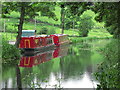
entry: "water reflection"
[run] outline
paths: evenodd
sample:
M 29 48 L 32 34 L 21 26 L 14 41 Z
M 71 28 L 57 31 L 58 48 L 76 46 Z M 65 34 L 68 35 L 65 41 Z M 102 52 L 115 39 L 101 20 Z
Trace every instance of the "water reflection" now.
M 12 87 L 15 88 L 19 86 L 21 86 L 24 88 L 39 88 L 44 87 L 42 88 L 48 87 L 52 87 L 52 88 L 56 87 L 71 88 L 91 88 L 96 87 L 97 82 L 93 76 L 92 73 L 96 72 L 97 64 L 102 62 L 103 60 L 103 56 L 102 58 L 101 54 L 94 50 L 95 47 L 102 46 L 98 44 L 98 46 L 96 45 L 97 41 L 94 42 L 96 43 L 88 42 L 81 43 L 74 45 L 67 46 L 65 47 L 57 48 L 53 50 L 39 53 L 32 55 L 23 55 L 20 60 L 18 65 L 19 67 L 16 66 L 16 63 L 15 65 L 11 64 L 9 66 L 9 63 L 4 65 L 3 66 L 4 69 L 2 75 L 3 73 L 3 77 L 2 86 L 8 88 Z M 21 84 L 16 82 L 20 80 L 21 82 Z M 11 84 L 7 83 L 10 82 Z M 20 76 L 21 78 L 18 77 Z M 93 47 L 94 44 L 94 48 Z M 16 69 L 17 67 L 17 71 Z M 20 69 L 20 73 L 19 71 Z
M 25 55 L 22 56 L 20 62 L 19 66 L 22 67 L 32 67 L 39 64 L 43 63 L 55 58 L 60 57 L 66 56 L 68 51 L 68 47 L 64 46 L 65 47 L 58 47 L 54 49 L 56 50 L 45 51 L 47 52 L 42 52 L 35 54 L 31 55 L 31 52 L 25 52 Z

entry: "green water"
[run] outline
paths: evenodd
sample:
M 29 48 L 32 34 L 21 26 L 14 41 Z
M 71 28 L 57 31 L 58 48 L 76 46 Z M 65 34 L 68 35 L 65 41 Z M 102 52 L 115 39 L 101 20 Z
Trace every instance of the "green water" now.
M 60 57 L 53 58 L 53 55 L 48 57 L 52 57 L 51 60 L 48 61 L 31 67 L 20 67 L 20 59 L 18 65 L 14 64 L 14 61 L 13 64 L 11 64 L 9 62 L 5 64 L 3 64 L 2 77 L 2 81 L 1 83 L 3 88 L 15 88 L 20 85 L 21 85 L 22 88 L 50 88 L 48 87 L 56 88 L 54 87 L 61 88 L 96 88 L 98 83 L 100 82 L 96 80 L 94 74 L 92 73 L 96 72 L 97 68 L 98 68 L 98 64 L 102 63 L 105 59 L 104 59 L 102 54 L 99 52 L 98 51 L 99 48 L 102 48 L 110 42 L 110 40 L 97 40 L 93 41 L 85 41 L 82 43 L 73 44 L 63 48 L 63 52 L 59 52 L 59 55 Z M 17 83 L 17 81 L 22 81 L 19 83 Z M 55 50 L 51 51 L 49 52 L 55 52 L 53 51 Z M 49 54 L 52 55 L 54 54 Z M 19 71 L 20 69 L 20 73 Z

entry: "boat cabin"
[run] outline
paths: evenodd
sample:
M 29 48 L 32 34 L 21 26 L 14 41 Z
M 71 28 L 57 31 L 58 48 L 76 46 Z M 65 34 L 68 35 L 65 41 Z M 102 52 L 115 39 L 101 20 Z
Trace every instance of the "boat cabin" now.
M 22 34 L 21 38 L 22 36 L 19 46 L 19 48 L 24 49 L 32 49 L 39 48 L 51 45 L 54 45 L 53 40 L 53 38 L 49 35 L 36 35 L 36 30 L 22 30 Z
M 69 40 L 67 35 L 65 34 L 60 34 L 46 35 L 36 35 L 36 30 L 22 30 L 22 34 L 21 38 L 22 36 L 19 46 L 19 48 L 24 49 L 38 49 L 39 47 L 39 49 L 43 47 L 44 47 L 47 48 L 45 47 L 55 46 L 59 46 L 64 44 L 69 43 Z

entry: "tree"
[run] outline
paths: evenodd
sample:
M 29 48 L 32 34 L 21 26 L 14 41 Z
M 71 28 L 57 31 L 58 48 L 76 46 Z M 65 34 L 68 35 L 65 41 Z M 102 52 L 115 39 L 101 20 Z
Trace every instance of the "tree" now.
M 93 21 L 94 17 L 93 16 L 89 14 L 91 12 L 88 11 L 89 13 L 86 12 L 83 13 L 80 18 L 79 31 L 79 35 L 83 37 L 87 37 L 89 32 L 92 28 L 94 26 L 94 22 Z
M 83 14 L 82 13 L 88 9 L 90 9 L 89 6 L 89 4 L 84 2 L 61 2 L 57 4 L 60 5 L 61 9 L 61 23 L 62 33 L 64 33 L 64 29 L 69 29 L 73 27 L 75 28 L 75 24 L 76 26 L 78 21 L 79 21 L 79 17 Z
M 73 20 L 77 18 L 77 16 L 80 16 L 84 11 L 85 10 L 87 9 L 86 3 L 80 2 L 58 2 L 60 3 L 56 3 L 61 7 L 61 26 L 62 32 L 60 33 L 64 33 L 64 29 L 67 27 L 68 28 L 72 26 L 73 24 Z
M 54 18 L 52 19 L 56 20 L 56 17 L 53 11 L 56 9 L 54 9 L 55 3 L 53 2 L 48 3 L 50 2 L 40 2 L 42 3 L 36 2 L 4 2 L 2 6 L 3 7 L 2 9 L 3 13 L 2 11 L 2 16 L 5 17 L 5 13 L 6 14 L 8 13 L 9 15 L 11 11 L 15 11 L 20 12 L 20 17 L 18 27 L 18 34 L 17 39 L 15 45 L 18 49 L 21 37 L 23 27 L 24 19 L 25 21 L 25 16 L 27 16 L 31 18 L 35 17 L 37 14 L 38 16 L 37 12 L 41 12 L 41 16 L 48 16 L 50 18 Z
M 107 27 L 108 31 L 112 34 L 113 34 L 115 38 L 116 38 L 120 37 L 120 17 L 119 19 L 120 13 L 120 2 L 98 2 L 100 3 L 95 3 L 93 8 L 92 9 L 94 12 L 98 14 L 98 16 L 96 18 L 97 21 L 101 22 L 105 22 L 105 27 Z

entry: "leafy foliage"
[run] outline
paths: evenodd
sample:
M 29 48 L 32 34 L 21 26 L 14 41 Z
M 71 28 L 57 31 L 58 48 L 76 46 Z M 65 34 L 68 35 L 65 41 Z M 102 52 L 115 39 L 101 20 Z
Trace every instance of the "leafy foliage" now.
M 88 35 L 89 31 L 93 28 L 94 25 L 93 18 L 90 14 L 86 13 L 83 13 L 80 20 L 79 29 L 79 35 L 83 37 L 89 36 Z
M 119 53 L 119 47 L 120 41 L 116 40 L 113 40 L 112 42 L 108 44 L 105 48 L 101 49 L 102 54 L 103 52 L 104 58 L 107 60 L 105 61 L 99 65 L 98 72 L 95 73 L 96 78 L 99 80 L 100 84 L 99 86 L 98 84 L 98 89 L 101 88 L 120 88 L 119 78 L 120 76 L 120 71 L 119 73 L 120 68 Z
M 64 11 L 65 17 L 64 21 L 66 21 L 64 23 L 65 29 L 69 29 L 76 26 L 73 26 L 75 25 L 76 25 L 78 20 L 78 18 L 81 14 L 82 16 L 82 14 L 86 9 L 87 11 L 87 8 L 86 3 L 81 2 L 83 3 L 79 2 L 66 2 L 62 3 L 59 3 L 64 6 Z M 74 25 L 73 25 L 73 21 L 74 21 Z
M 11 59 L 15 59 L 13 60 L 18 59 L 20 58 L 20 52 L 19 51 L 15 46 L 8 44 L 8 42 L 4 40 L 4 37 L 2 40 L 2 56 L 3 60 Z
M 119 37 L 120 35 L 120 27 L 119 22 L 120 24 L 120 17 L 119 19 L 120 13 L 120 6 L 119 8 L 120 4 L 120 1 L 119 3 L 113 2 L 101 2 L 97 3 L 94 3 L 94 7 L 92 8 L 95 13 L 98 13 L 98 16 L 96 18 L 97 21 L 101 22 L 105 22 L 105 26 L 107 27 L 109 32 L 115 36 L 113 37 Z
M 56 16 L 53 11 L 55 10 L 55 6 L 54 8 L 55 4 L 53 1 L 53 3 L 51 2 L 39 2 L 41 3 L 37 2 L 5 2 L 2 4 L 2 13 L 3 17 L 6 17 L 6 14 L 9 14 L 14 11 L 19 12 L 20 12 L 20 8 L 22 4 L 23 3 L 24 3 L 25 7 L 25 17 L 33 18 L 34 17 L 37 15 L 40 15 L 38 14 L 37 13 L 37 12 L 41 12 L 41 16 L 47 16 L 51 18 L 56 19 L 56 17 L 54 16 Z

